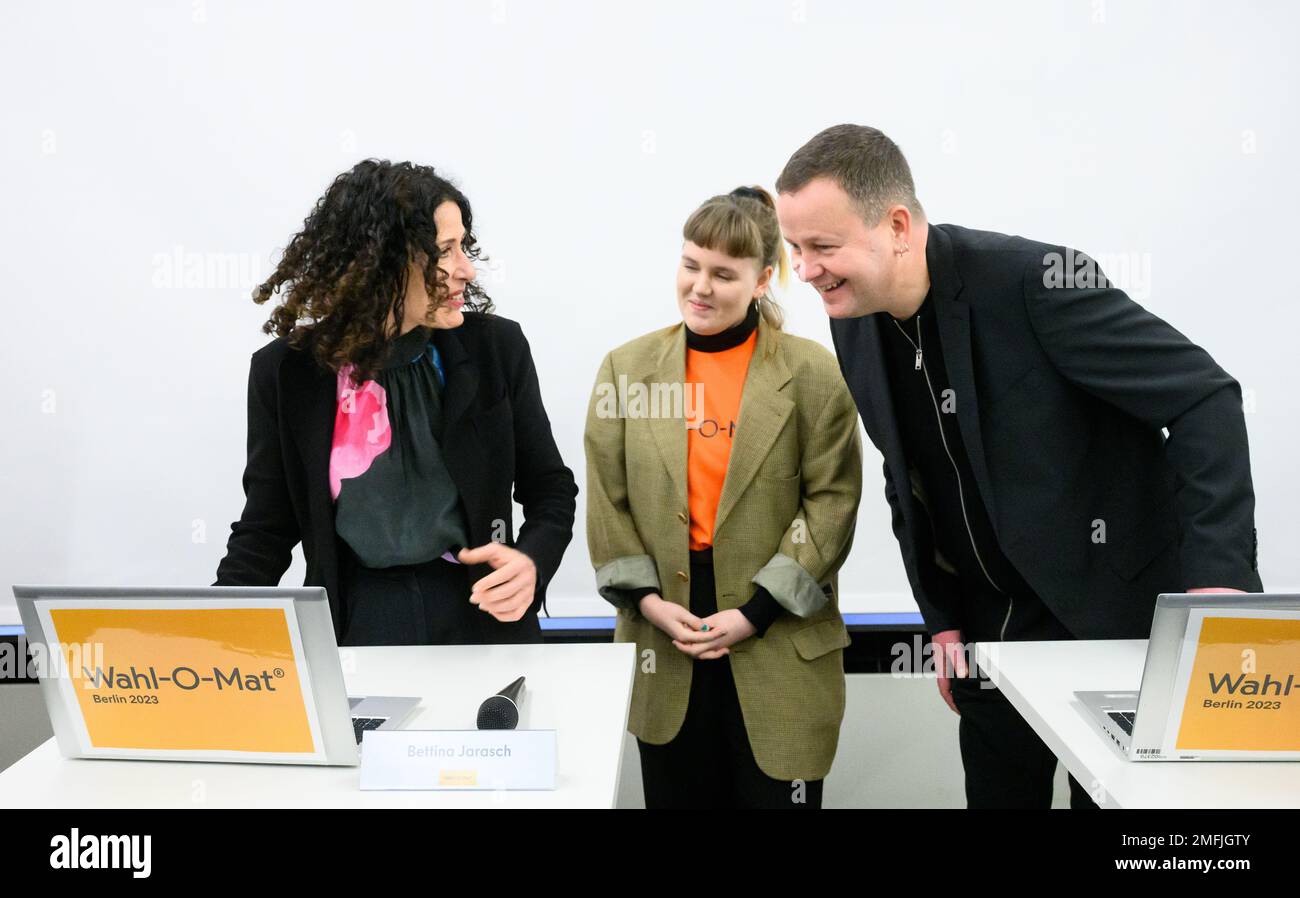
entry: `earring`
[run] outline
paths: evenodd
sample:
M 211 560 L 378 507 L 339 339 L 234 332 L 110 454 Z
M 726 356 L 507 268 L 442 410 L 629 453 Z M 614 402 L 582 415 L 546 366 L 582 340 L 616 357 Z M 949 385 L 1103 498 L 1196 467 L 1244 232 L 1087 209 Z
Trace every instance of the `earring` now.
M 904 243 L 901 250 L 896 250 L 895 255 L 900 256 L 906 254 L 910 249 L 909 245 Z

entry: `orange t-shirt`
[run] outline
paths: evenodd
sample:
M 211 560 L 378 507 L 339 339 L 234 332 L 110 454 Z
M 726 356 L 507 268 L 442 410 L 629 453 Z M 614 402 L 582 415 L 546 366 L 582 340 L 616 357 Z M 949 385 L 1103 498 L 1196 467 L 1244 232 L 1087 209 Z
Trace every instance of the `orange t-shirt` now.
M 688 420 L 688 470 L 689 546 L 694 551 L 712 546 L 713 529 L 736 428 L 747 370 L 757 342 L 756 330 L 743 343 L 728 349 L 712 352 L 687 349 L 685 370 L 686 390 L 690 397 L 696 396 L 696 384 L 703 384 L 703 408 L 693 408 L 694 420 Z

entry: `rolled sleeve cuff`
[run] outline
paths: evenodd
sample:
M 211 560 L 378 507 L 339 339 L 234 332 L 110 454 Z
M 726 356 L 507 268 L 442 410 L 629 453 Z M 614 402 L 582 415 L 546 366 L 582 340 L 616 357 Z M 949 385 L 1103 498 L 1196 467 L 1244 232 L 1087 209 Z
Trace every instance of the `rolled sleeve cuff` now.
M 808 572 L 791 557 L 778 553 L 750 580 L 767 590 L 777 603 L 796 616 L 807 618 L 828 604 L 829 598 Z
M 650 591 L 659 592 L 660 585 L 654 559 L 648 555 L 620 557 L 596 569 L 597 591 L 603 598 L 618 608 L 636 609 L 640 599 Z

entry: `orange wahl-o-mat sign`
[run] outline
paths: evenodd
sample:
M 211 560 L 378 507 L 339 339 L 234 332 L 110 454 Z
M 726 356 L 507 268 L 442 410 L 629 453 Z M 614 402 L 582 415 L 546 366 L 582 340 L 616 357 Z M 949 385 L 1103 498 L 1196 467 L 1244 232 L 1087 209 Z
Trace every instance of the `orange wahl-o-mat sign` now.
M 1195 649 L 1176 744 L 1178 750 L 1223 751 L 1300 751 L 1300 620 L 1268 616 L 1248 617 L 1204 616 L 1194 646 L 1190 644 L 1192 632 L 1189 626 L 1187 650 Z
M 68 607 L 49 609 L 91 748 L 224 753 L 228 752 L 315 753 L 315 748 L 298 658 L 294 652 L 296 624 L 289 607 L 212 607 L 206 608 Z M 73 653 L 72 646 L 101 645 L 103 654 Z

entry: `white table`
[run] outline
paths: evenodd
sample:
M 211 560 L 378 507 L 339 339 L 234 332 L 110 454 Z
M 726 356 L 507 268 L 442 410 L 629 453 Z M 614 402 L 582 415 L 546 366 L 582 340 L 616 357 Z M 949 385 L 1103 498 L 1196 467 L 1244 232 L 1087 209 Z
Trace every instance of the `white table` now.
M 558 645 L 440 646 L 367 647 L 340 650 L 349 694 L 420 696 L 423 704 L 405 727 L 415 729 L 474 729 L 478 704 L 522 674 L 528 678 L 520 728 L 557 730 L 558 789 L 544 792 L 359 792 L 359 768 L 209 763 L 64 759 L 52 738 L 0 774 L 0 805 L 9 808 L 227 807 L 256 808 L 307 807 L 614 807 L 636 656 L 633 644 L 566 644 Z
M 1075 691 L 1136 691 L 1141 683 L 1147 640 L 1077 641 L 982 643 L 977 648 L 978 663 L 1077 780 L 1096 797 L 1096 783 L 1105 788 L 1101 808 L 1300 808 L 1300 762 L 1131 762 L 1106 738 L 1074 695 Z

